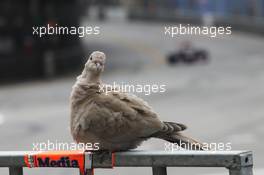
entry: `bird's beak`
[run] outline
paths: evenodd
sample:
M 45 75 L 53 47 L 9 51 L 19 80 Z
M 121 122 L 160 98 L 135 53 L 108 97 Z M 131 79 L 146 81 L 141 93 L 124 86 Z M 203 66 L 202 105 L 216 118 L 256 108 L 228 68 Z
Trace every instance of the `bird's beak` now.
M 102 65 L 100 63 L 96 63 L 96 67 L 98 68 Z

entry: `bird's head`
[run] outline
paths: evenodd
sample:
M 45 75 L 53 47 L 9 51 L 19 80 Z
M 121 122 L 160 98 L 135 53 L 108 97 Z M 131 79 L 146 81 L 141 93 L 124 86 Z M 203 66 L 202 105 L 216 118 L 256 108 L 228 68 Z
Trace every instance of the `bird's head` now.
M 106 57 L 104 53 L 99 51 L 94 51 L 89 57 L 85 65 L 86 72 L 87 71 L 95 74 L 97 74 L 101 73 L 104 69 L 104 68 Z

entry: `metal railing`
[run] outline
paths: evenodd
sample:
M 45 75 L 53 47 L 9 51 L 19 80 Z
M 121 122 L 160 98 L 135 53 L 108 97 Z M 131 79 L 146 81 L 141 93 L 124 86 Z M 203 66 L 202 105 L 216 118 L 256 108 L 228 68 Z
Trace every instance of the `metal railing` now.
M 130 151 L 128 152 L 118 152 L 114 153 L 114 158 L 111 154 L 93 153 L 92 156 L 92 168 L 112 168 L 113 164 L 116 167 L 152 167 L 153 175 L 166 175 L 167 173 L 166 167 L 224 167 L 228 169 L 230 175 L 253 175 L 253 160 L 251 151 L 179 151 L 175 152 L 155 151 Z M 9 175 L 23 175 L 23 167 L 26 167 L 26 164 L 24 160 L 25 155 L 29 154 L 31 152 L 0 152 L 0 167 L 9 167 Z M 87 171 L 86 174 L 91 174 L 92 171 Z

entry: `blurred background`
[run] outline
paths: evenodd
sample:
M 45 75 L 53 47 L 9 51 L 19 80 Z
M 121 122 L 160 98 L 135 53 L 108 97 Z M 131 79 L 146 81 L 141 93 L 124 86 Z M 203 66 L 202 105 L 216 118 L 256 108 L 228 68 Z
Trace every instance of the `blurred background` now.
M 92 51 L 97 50 L 105 52 L 107 56 L 107 65 L 103 79 L 107 83 L 148 84 L 166 84 L 166 92 L 148 95 L 137 94 L 149 103 L 159 115 L 161 119 L 185 123 L 189 128 L 185 133 L 205 142 L 232 142 L 232 150 L 254 150 L 254 170 L 257 175 L 264 174 L 264 152 L 263 147 L 264 125 L 264 19 L 264 0 L 133 0 L 100 0 L 95 1 L 83 0 L 16 0 L 1 0 L 0 5 L 0 150 L 32 150 L 32 143 L 49 141 L 72 142 L 69 129 L 69 96 L 76 77 L 80 74 L 87 57 Z M 232 35 L 211 38 L 207 36 L 191 35 L 182 35 L 172 38 L 164 35 L 164 26 L 175 26 L 180 23 L 198 25 L 208 24 L 208 20 L 211 26 L 232 26 Z M 32 26 L 44 26 L 48 24 L 58 24 L 62 26 L 100 26 L 100 35 L 87 35 L 81 38 L 76 35 L 52 35 L 40 37 L 32 35 Z M 226 174 L 226 169 L 202 168 L 169 168 L 169 175 L 174 173 L 181 174 Z M 112 170 L 96 170 L 96 174 L 151 174 L 151 168 L 116 168 Z M 25 174 L 78 174 L 78 170 L 66 169 L 25 169 Z M 153 139 L 142 145 L 139 149 L 158 150 L 164 150 L 164 142 Z M 8 168 L 0 168 L 0 174 L 8 174 Z

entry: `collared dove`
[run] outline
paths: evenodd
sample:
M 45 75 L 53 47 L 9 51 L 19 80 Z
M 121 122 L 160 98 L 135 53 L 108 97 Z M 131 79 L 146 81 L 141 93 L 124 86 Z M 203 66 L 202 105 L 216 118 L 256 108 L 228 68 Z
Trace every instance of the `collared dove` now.
M 136 148 L 138 146 L 144 141 L 153 137 L 163 139 L 170 142 L 178 144 L 183 147 L 193 149 L 202 149 L 202 144 L 192 139 L 181 134 L 181 131 L 185 130 L 186 126 L 180 123 L 168 122 L 163 122 L 159 119 L 157 114 L 153 110 L 146 102 L 134 95 L 122 92 L 113 91 L 106 93 L 100 90 L 102 83 L 100 77 L 104 69 L 106 57 L 103 52 L 95 51 L 89 57 L 82 73 L 78 78 L 72 89 L 70 100 L 71 110 L 71 133 L 74 139 L 78 143 L 99 143 L 100 150 L 115 151 L 123 151 Z

